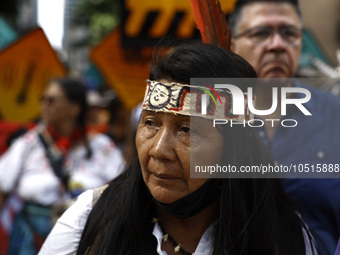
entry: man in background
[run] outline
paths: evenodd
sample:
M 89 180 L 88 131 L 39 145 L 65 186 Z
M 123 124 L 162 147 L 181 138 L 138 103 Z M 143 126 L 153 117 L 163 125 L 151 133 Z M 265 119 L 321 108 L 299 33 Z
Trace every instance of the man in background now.
M 239 0 L 233 12 L 228 19 L 228 23 L 232 31 L 232 50 L 247 60 L 255 69 L 259 78 L 290 78 L 294 76 L 297 70 L 302 44 L 302 22 L 297 0 Z M 264 121 L 264 126 L 258 129 L 258 134 L 269 149 L 276 163 L 285 165 L 296 164 L 307 164 L 311 165 L 324 164 L 333 167 L 340 163 L 340 99 L 332 95 L 293 81 L 290 86 L 307 88 L 311 94 L 311 99 L 303 105 L 313 116 L 305 116 L 296 106 L 288 107 L 285 119 L 295 119 L 298 123 L 297 127 L 287 128 L 283 127 L 279 122 Z M 334 254 L 340 233 L 340 179 L 297 179 L 281 179 L 281 185 L 285 194 L 299 212 L 311 231 L 321 254 Z M 272 86 L 257 86 L 255 91 L 256 99 L 256 109 L 261 110 L 271 109 L 272 103 Z M 281 113 L 281 103 L 271 115 L 256 117 L 264 119 L 283 119 Z M 322 178 L 322 172 L 317 176 Z

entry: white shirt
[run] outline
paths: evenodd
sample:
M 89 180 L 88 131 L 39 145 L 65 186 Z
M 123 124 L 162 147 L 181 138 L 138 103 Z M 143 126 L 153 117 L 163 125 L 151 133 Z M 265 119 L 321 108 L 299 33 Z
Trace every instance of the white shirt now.
M 88 190 L 79 196 L 77 200 L 58 220 L 50 233 L 44 243 L 39 253 L 41 255 L 72 255 L 76 253 L 80 239 L 88 217 L 92 209 L 92 204 L 93 190 Z
M 76 254 L 79 242 L 88 217 L 92 209 L 93 190 L 89 190 L 80 195 L 77 200 L 58 220 L 56 224 L 47 238 L 38 255 L 72 255 Z M 213 227 L 210 226 L 203 235 L 195 251 L 195 255 L 211 255 L 213 244 Z M 160 255 L 167 255 L 167 252 L 161 250 L 162 238 L 163 234 L 159 225 L 156 223 L 153 230 L 153 234 L 157 239 L 157 253 Z
M 37 203 L 43 205 L 51 205 L 60 199 L 60 181 L 54 173 L 46 156 L 44 147 L 39 139 L 37 130 L 31 130 L 21 137 L 17 139 L 9 149 L 4 153 L 0 159 L 0 188 L 2 192 L 7 193 L 14 192 L 24 200 Z M 65 160 L 65 165 L 70 172 L 69 186 L 72 191 L 80 190 L 80 192 L 100 186 L 110 181 L 122 172 L 124 164 L 124 159 L 122 153 L 108 137 L 101 134 L 97 134 L 90 139 L 89 144 L 92 151 L 92 157 L 86 160 L 86 150 L 85 146 L 80 146 L 71 148 Z
M 89 190 L 80 195 L 77 200 L 59 219 L 44 243 L 38 255 L 72 255 L 76 254 L 79 242 L 88 217 L 92 209 L 93 194 L 93 190 Z M 211 255 L 213 248 L 213 225 L 211 225 L 205 232 L 201 238 L 194 255 Z M 153 230 L 153 234 L 157 240 L 157 253 L 160 255 L 167 255 L 167 253 L 161 250 L 162 238 L 163 234 L 160 226 L 156 223 Z M 306 233 L 303 231 L 306 245 L 306 255 L 312 254 L 311 249 L 308 244 L 309 242 Z

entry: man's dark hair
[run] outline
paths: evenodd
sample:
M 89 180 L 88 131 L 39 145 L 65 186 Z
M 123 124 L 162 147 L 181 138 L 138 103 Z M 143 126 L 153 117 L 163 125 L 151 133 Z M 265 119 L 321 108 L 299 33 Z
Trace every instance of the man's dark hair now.
M 236 28 L 241 16 L 241 13 L 244 7 L 253 3 L 287 3 L 291 4 L 294 8 L 299 18 L 301 19 L 301 12 L 299 8 L 298 1 L 299 0 L 238 0 L 234 8 L 233 12 L 228 15 L 227 17 L 229 26 L 233 35 L 237 34 Z

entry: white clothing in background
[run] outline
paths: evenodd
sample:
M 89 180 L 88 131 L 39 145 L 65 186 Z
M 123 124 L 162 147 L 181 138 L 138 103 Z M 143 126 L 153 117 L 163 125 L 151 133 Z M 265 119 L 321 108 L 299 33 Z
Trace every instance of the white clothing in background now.
M 16 140 L 8 150 L 4 153 L 0 159 L 0 188 L 3 193 L 7 193 L 14 192 L 24 200 L 43 205 L 51 205 L 60 199 L 60 181 L 54 173 L 46 156 L 45 149 L 39 139 L 37 130 L 31 130 Z M 122 172 L 124 165 L 124 160 L 121 152 L 107 136 L 100 134 L 96 134 L 90 139 L 89 144 L 92 151 L 92 157 L 86 160 L 86 150 L 85 146 L 80 146 L 71 148 L 65 161 L 65 166 L 70 172 L 69 184 L 71 191 L 76 189 L 80 192 L 100 186 L 110 181 Z

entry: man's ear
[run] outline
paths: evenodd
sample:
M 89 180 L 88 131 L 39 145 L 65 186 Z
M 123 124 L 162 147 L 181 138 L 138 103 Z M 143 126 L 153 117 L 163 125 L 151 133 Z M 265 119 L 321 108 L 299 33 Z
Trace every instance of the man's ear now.
M 231 43 L 230 48 L 232 52 L 235 52 L 235 39 L 233 38 L 231 38 Z
M 80 104 L 76 103 L 74 103 L 70 109 L 71 113 L 72 111 L 73 116 L 78 116 L 80 114 L 81 108 Z

